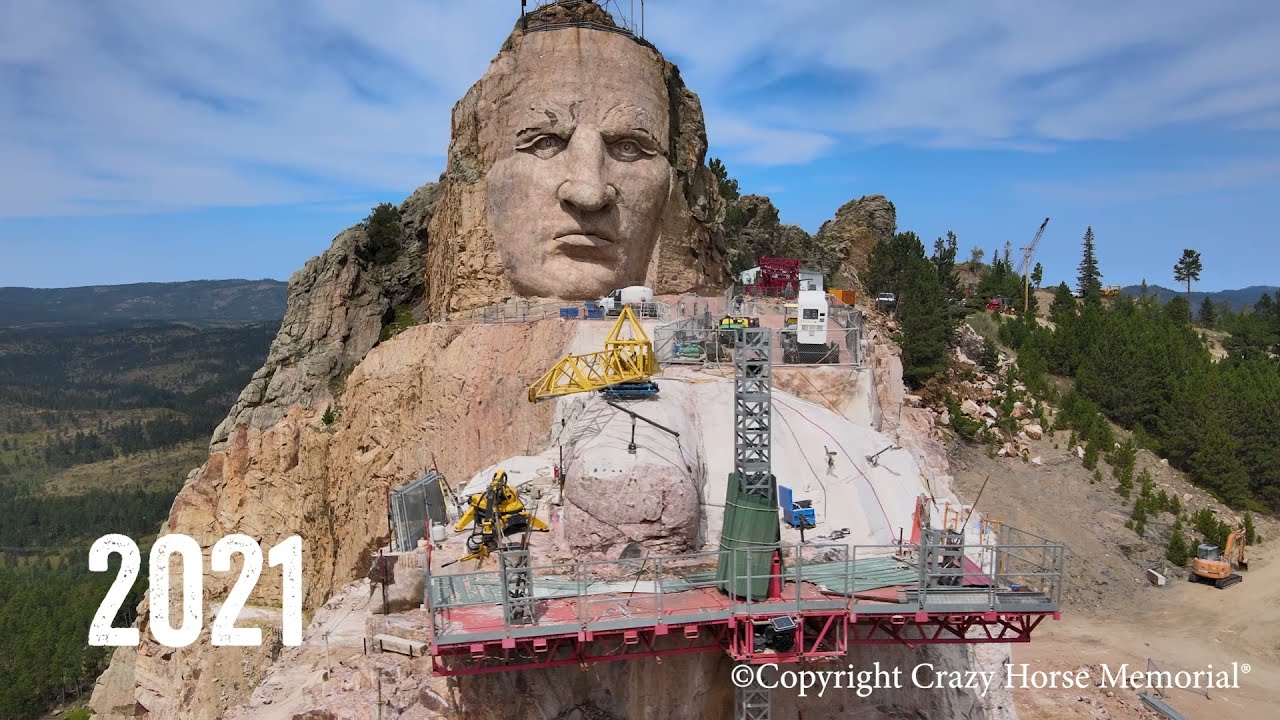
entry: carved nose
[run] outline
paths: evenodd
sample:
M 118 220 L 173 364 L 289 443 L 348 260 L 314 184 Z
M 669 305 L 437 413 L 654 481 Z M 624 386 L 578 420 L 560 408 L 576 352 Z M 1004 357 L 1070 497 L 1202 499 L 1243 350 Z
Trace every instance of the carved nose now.
M 600 211 L 617 201 L 618 193 L 617 188 L 605 181 L 604 168 L 606 154 L 603 139 L 598 132 L 579 127 L 573 134 L 565 151 L 568 161 L 568 175 L 557 191 L 558 199 L 586 212 Z

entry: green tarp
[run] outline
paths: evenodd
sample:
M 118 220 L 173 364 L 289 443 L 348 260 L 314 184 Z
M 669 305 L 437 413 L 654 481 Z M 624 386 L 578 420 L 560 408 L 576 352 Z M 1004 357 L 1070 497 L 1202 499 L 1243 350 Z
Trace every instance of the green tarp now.
M 762 549 L 778 545 L 780 538 L 778 511 L 775 498 L 765 499 L 743 493 L 737 473 L 731 473 L 729 479 L 716 578 L 720 589 L 737 597 L 756 600 L 766 598 L 768 593 L 773 554 Z M 748 552 L 752 549 L 761 549 L 756 552 Z

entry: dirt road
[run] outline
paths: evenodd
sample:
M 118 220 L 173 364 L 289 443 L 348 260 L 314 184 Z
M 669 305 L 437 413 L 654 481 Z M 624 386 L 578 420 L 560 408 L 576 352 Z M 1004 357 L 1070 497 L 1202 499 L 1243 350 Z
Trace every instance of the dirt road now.
M 1149 658 L 1170 672 L 1229 668 L 1232 662 L 1249 665 L 1250 673 L 1240 675 L 1240 689 L 1209 690 L 1209 698 L 1182 690 L 1168 690 L 1166 701 L 1191 720 L 1257 720 L 1280 718 L 1280 525 L 1260 518 L 1259 527 L 1266 543 L 1249 548 L 1250 569 L 1243 582 L 1225 590 L 1187 582 L 1184 570 L 1169 568 L 1162 551 L 1171 518 L 1167 515 L 1149 521 L 1145 538 L 1124 526 L 1130 504 L 1113 491 L 1114 480 L 1090 484 L 1090 473 L 1049 440 L 1036 444 L 1035 452 L 1044 455 L 1044 466 L 987 456 L 983 448 L 959 445 L 952 454 L 958 489 L 965 498 L 973 498 L 985 479 L 991 478 L 978 506 L 984 513 L 1068 543 L 1068 580 L 1064 595 L 1063 620 L 1042 623 L 1030 644 L 1014 646 L 1013 663 L 1027 663 L 1030 670 L 1071 671 L 1087 669 L 1096 686 L 1084 689 L 1032 689 L 1015 691 L 1019 716 L 1024 720 L 1159 718 L 1143 706 L 1136 690 L 1096 687 L 1105 663 L 1114 673 L 1126 662 L 1133 671 L 1146 671 Z M 1195 506 L 1208 502 L 1208 496 L 1145 452 L 1138 465 L 1150 469 L 1160 486 Z M 1153 587 L 1143 576 L 1147 566 L 1170 573 L 1166 587 Z
M 1028 663 L 1032 669 L 1071 670 L 1089 666 L 1091 678 L 1101 678 L 1103 662 L 1114 671 L 1124 662 L 1135 670 L 1146 670 L 1149 657 L 1166 670 L 1222 669 L 1234 662 L 1249 665 L 1250 673 L 1240 675 L 1240 689 L 1209 690 L 1209 698 L 1187 691 L 1167 690 L 1167 701 L 1191 720 L 1267 720 L 1280 717 L 1280 546 L 1261 545 L 1244 582 L 1226 590 L 1180 581 L 1151 592 L 1135 593 L 1132 611 L 1110 617 L 1092 618 L 1066 611 L 1062 621 L 1043 624 L 1032 643 L 1014 649 L 1014 663 Z M 1068 718 L 1132 718 L 1153 717 L 1143 712 L 1135 690 L 1114 689 L 1109 698 L 1105 689 L 1086 690 L 1023 690 L 1015 692 L 1020 715 L 1025 720 L 1056 720 Z

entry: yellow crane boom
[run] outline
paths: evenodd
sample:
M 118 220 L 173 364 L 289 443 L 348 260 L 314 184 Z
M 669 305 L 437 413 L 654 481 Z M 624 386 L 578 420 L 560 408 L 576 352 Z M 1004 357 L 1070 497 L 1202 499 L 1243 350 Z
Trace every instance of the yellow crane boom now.
M 533 402 L 581 392 L 588 392 L 627 382 L 641 382 L 660 372 L 651 341 L 629 305 L 624 307 L 608 334 L 603 351 L 585 354 L 565 356 L 528 389 L 528 399 Z

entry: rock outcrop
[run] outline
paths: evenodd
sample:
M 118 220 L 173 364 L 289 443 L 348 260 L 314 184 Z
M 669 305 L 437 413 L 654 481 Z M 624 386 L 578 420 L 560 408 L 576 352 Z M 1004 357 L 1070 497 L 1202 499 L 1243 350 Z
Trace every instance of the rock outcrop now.
M 290 278 L 286 314 L 262 368 L 257 371 L 225 419 L 215 431 L 210 445 L 213 451 L 223 450 L 232 432 L 239 426 L 263 431 L 279 422 L 293 405 L 323 409 L 335 401 L 341 376 L 349 372 L 379 340 L 382 330 L 397 307 L 419 306 L 426 293 L 422 269 L 425 249 L 428 245 L 427 224 L 440 198 L 439 186 L 429 183 L 417 189 L 399 208 L 402 227 L 400 246 L 391 262 L 377 263 L 368 251 L 369 235 L 361 224 L 340 232 L 327 251 L 309 261 Z
M 730 268 L 739 271 L 755 266 L 760 257 L 790 257 L 803 259 L 806 263 L 821 264 L 821 258 L 816 256 L 813 237 L 797 225 L 785 225 L 780 222 L 778 209 L 767 196 L 750 194 L 729 202 L 725 222 L 728 248 L 726 254 Z
M 817 243 L 828 253 L 839 260 L 838 272 L 854 289 L 861 290 L 860 276 L 866 272 L 872 250 L 879 241 L 892 237 L 896 231 L 896 211 L 892 202 L 882 195 L 869 195 L 849 202 L 838 209 L 834 218 L 821 226 L 816 236 Z
M 530 404 L 516 388 L 530 383 L 568 348 L 571 327 L 553 319 L 523 326 L 434 324 L 410 328 L 371 351 L 353 370 L 335 400 L 337 419 L 329 426 L 322 421 L 322 408 L 293 404 L 279 421 L 264 430 L 239 423 L 201 469 L 194 471 L 175 502 L 164 532 L 181 532 L 196 538 L 206 553 L 219 538 L 238 531 L 252 535 L 266 549 L 295 533 L 303 538 L 304 608 L 316 608 L 338 589 L 363 575 L 378 547 L 387 541 L 386 492 L 435 466 L 448 477 L 459 478 L 503 458 L 543 449 L 553 417 L 553 406 Z M 215 718 L 246 698 L 256 681 L 234 687 L 218 669 L 243 656 L 242 648 L 209 646 L 207 632 L 195 646 L 174 650 L 151 642 L 145 621 L 133 673 L 139 707 L 152 718 L 170 717 Z M 280 573 L 263 572 L 249 604 L 279 608 Z M 205 575 L 204 590 L 208 603 L 226 596 L 236 573 Z M 119 688 L 106 688 L 94 706 L 100 714 L 120 705 Z M 132 648 L 114 658 L 111 675 L 127 679 L 127 671 L 114 666 L 132 659 Z M 183 698 L 198 699 L 199 712 L 182 706 Z M 245 666 L 259 667 L 261 656 Z

